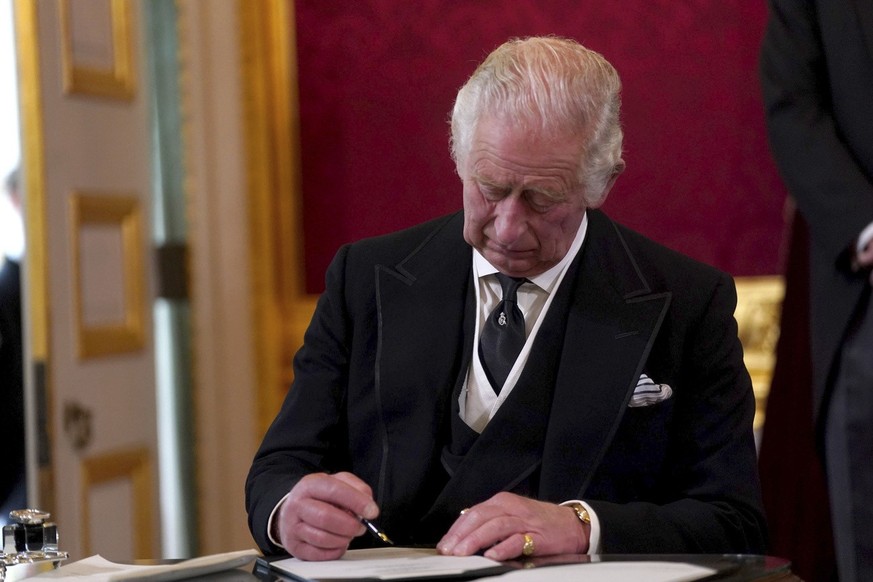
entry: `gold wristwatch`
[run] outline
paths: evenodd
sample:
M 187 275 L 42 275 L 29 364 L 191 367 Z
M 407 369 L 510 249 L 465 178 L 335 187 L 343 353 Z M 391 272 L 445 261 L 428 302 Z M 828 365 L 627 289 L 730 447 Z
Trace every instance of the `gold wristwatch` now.
M 591 519 L 588 511 L 582 503 L 574 503 L 568 504 L 568 507 L 572 508 L 575 513 L 577 518 L 585 525 L 590 527 Z

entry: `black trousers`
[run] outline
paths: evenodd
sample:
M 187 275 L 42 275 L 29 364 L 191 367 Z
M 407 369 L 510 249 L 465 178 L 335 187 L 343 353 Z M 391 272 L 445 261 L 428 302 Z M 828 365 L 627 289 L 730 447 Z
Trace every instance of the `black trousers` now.
M 843 346 L 825 425 L 825 460 L 832 517 L 835 549 L 840 582 L 873 581 L 873 311 L 869 288 Z

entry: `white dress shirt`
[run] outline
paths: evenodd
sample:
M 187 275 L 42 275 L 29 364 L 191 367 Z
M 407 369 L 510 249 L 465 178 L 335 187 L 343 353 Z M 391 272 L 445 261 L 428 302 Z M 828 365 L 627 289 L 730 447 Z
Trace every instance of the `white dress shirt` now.
M 587 231 L 588 220 L 586 214 L 566 255 L 559 263 L 544 273 L 528 278 L 530 282 L 519 286 L 517 293 L 517 303 L 525 318 L 526 341 L 499 394 L 495 393 L 486 375 L 478 354 L 479 337 L 488 316 L 502 298 L 502 289 L 496 277 L 497 269 L 486 260 L 477 250 L 473 249 L 473 273 L 476 284 L 477 313 L 472 357 L 466 380 L 459 397 L 460 418 L 477 433 L 481 433 L 514 388 L 529 356 L 532 345 L 549 308 L 553 298 L 569 267 L 581 248 Z M 600 553 L 600 526 L 598 517 L 592 508 L 582 500 L 568 500 L 562 504 L 580 503 L 588 510 L 591 521 L 588 554 Z
M 866 246 L 873 240 L 873 223 L 870 223 L 861 233 L 858 238 L 856 245 L 856 254 L 861 253 Z

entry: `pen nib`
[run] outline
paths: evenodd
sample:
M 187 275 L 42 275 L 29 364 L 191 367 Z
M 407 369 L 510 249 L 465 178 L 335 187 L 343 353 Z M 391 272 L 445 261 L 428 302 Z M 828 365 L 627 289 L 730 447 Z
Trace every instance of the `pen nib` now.
M 358 518 L 365 526 L 372 535 L 377 538 L 384 543 L 390 545 L 394 545 L 393 541 L 379 528 L 374 524 L 368 520 L 362 517 Z
M 380 540 L 381 540 L 385 543 L 390 545 L 394 545 L 393 541 L 383 532 L 379 531 L 381 532 L 376 533 Z

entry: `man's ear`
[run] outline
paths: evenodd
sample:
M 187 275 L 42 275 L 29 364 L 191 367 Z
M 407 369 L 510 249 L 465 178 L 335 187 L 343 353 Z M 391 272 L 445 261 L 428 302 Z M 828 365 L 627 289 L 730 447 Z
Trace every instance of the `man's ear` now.
M 621 173 L 625 170 L 626 164 L 624 160 L 620 159 L 616 164 L 610 177 L 598 199 L 598 200 L 593 203 L 589 203 L 588 208 L 598 208 L 602 206 L 607 198 L 608 195 Z

